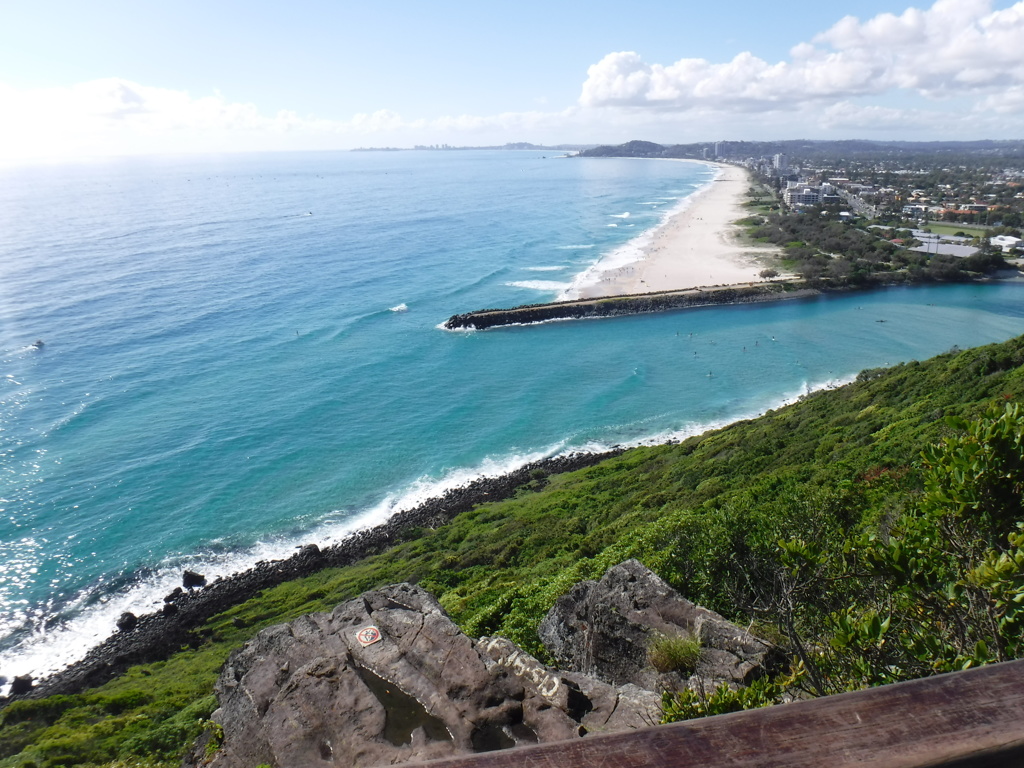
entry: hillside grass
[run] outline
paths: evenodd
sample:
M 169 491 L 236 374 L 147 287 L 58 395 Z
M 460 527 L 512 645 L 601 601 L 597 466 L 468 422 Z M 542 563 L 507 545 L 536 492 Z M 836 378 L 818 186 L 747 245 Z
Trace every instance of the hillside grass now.
M 975 418 L 995 403 L 1024 401 L 1024 337 L 1007 342 L 863 373 L 848 387 L 814 393 L 796 404 L 671 445 L 637 448 L 589 468 L 552 477 L 541 489 L 524 487 L 515 498 L 475 508 L 437 529 L 414 529 L 391 550 L 344 569 L 331 569 L 272 588 L 210 620 L 200 632 L 204 642 L 158 663 L 139 666 L 103 686 L 75 695 L 12 703 L 0 714 L 0 768 L 67 766 L 176 766 L 216 705 L 212 686 L 227 655 L 263 628 L 314 611 L 324 611 L 369 589 L 400 581 L 415 582 L 437 595 L 452 618 L 471 635 L 502 634 L 544 659 L 535 629 L 556 598 L 580 580 L 598 578 L 607 568 L 630 557 L 638 558 L 689 598 L 772 637 L 787 636 L 759 606 L 763 599 L 763 575 L 778 565 L 780 540 L 814 540 L 826 547 L 875 530 L 904 511 L 922 491 L 921 450 L 951 433 L 948 417 Z
M 955 223 L 945 223 L 930 221 L 923 227 L 924 231 L 942 235 L 955 235 L 959 233 L 969 237 L 986 237 L 988 232 L 987 228 L 975 227 L 968 225 Z

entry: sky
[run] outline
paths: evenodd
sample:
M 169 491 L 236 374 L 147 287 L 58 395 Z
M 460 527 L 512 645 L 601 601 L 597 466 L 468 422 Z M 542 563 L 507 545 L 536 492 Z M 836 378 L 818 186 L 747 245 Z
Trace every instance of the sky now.
M 912 6 L 905 0 L 864 0 L 786 5 L 748 0 L 651 0 L 572 2 L 529 0 L 499 5 L 453 1 L 368 3 L 348 0 L 175 0 L 0 0 L 0 160 L 11 162 L 127 154 L 308 150 L 441 144 L 479 146 L 510 142 L 616 144 L 636 138 L 670 144 L 700 141 L 845 138 L 921 140 L 1020 139 L 1024 106 L 1024 0 L 945 0 Z

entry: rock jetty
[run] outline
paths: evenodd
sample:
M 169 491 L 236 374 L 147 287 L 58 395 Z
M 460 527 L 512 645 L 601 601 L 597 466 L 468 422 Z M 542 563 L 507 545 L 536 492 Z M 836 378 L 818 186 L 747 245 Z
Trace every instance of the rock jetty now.
M 820 290 L 808 287 L 801 282 L 771 282 L 651 293 L 519 306 L 507 309 L 489 309 L 454 315 L 443 324 L 447 330 L 471 329 L 480 330 L 501 326 L 538 323 L 555 320 L 596 318 L 650 313 L 710 306 L 753 303 L 801 298 L 818 295 Z

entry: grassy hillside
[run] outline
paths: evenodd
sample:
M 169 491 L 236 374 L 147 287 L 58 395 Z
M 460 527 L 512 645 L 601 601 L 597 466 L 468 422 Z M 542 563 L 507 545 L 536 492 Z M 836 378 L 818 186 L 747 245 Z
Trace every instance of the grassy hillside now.
M 525 485 L 514 499 L 479 507 L 436 530 L 411 530 L 403 544 L 350 568 L 329 570 L 275 588 L 211 620 L 203 631 L 203 643 L 162 662 L 139 667 L 102 687 L 77 695 L 13 703 L 3 713 L 0 728 L 0 766 L 117 765 L 174 765 L 215 706 L 212 685 L 229 652 L 264 627 L 312 611 L 327 610 L 371 587 L 410 580 L 437 594 L 453 618 L 470 634 L 499 633 L 543 657 L 534 629 L 555 598 L 581 579 L 599 577 L 609 566 L 633 556 L 641 560 L 689 598 L 758 630 L 793 654 L 795 675 L 766 683 L 816 694 L 888 681 L 878 670 L 896 670 L 914 652 L 940 654 L 947 666 L 965 665 L 961 641 L 947 636 L 946 618 L 915 647 L 913 616 L 922 611 L 893 574 L 902 567 L 926 598 L 935 589 L 952 589 L 947 571 L 921 576 L 919 558 L 908 566 L 891 553 L 895 530 L 912 542 L 931 535 L 917 520 L 949 493 L 934 484 L 946 469 L 941 456 L 921 460 L 924 448 L 958 435 L 995 404 L 1024 401 L 1024 338 L 883 370 L 866 371 L 849 387 L 813 394 L 794 405 L 674 445 L 635 449 L 595 466 Z M 715 710 L 715 701 L 671 702 L 676 716 Z M 1016 650 L 990 642 L 971 657 L 979 663 Z M 926 674 L 941 667 L 907 663 L 906 674 Z M 984 558 L 994 545 L 991 536 L 975 555 Z M 1000 520 L 997 539 L 1004 541 L 1009 520 Z M 768 701 L 779 692 L 762 687 L 757 694 Z

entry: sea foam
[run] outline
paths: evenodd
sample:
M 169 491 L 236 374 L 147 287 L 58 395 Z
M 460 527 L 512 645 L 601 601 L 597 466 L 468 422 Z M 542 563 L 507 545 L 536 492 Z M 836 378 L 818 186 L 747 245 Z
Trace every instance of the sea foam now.
M 528 280 L 524 281 L 514 281 L 506 283 L 507 286 L 549 292 L 566 290 L 570 284 L 566 282 L 549 281 L 541 280 Z

